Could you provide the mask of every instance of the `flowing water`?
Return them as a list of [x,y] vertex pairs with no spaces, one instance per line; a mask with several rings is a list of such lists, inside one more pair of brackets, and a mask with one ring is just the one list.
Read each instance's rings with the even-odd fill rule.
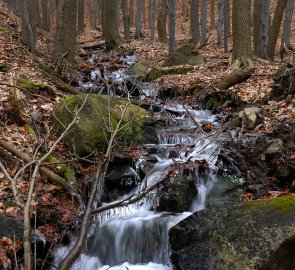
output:
[[[178,222],[194,212],[205,208],[206,196],[217,179],[217,170],[216,166],[218,150],[215,133],[206,134],[198,129],[195,123],[211,122],[215,130],[219,129],[216,117],[209,111],[186,108],[174,102],[167,102],[160,112],[155,113],[155,117],[164,117],[167,125],[158,130],[158,136],[159,144],[150,144],[143,146],[157,161],[146,173],[145,178],[139,186],[131,192],[135,193],[165,178],[172,165],[205,160],[209,168],[205,174],[197,169],[193,170],[192,175],[196,180],[198,194],[191,206],[190,212],[180,213],[155,213],[153,210],[158,203],[157,192],[151,192],[147,197],[136,203],[106,211],[96,216],[89,231],[85,251],[71,269],[103,270],[107,269],[118,270],[128,269],[163,270],[171,269],[169,262],[168,230]],[[70,247],[61,247],[56,252],[56,258],[61,259]],[[153,96],[155,87],[146,86],[144,95]],[[138,167],[142,167],[147,163],[146,157],[142,157],[138,163]],[[95,80],[95,76],[100,76],[100,72],[96,71],[90,74]]]

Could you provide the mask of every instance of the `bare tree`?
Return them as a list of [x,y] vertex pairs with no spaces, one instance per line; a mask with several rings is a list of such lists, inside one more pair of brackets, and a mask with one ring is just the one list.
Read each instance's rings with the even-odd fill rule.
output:
[[261,58],[266,58],[266,52],[267,40],[267,36],[269,31],[269,27],[270,7],[270,1],[266,0],[262,0],[262,3],[261,12],[262,10],[261,19],[259,31],[258,46],[258,56]]
[[294,1],[292,0],[288,0],[285,12],[285,17],[284,22],[283,33],[282,37],[281,48],[284,46],[286,46],[288,48],[292,48],[291,41],[290,43],[291,32],[292,18],[294,10]]
[[167,38],[167,31],[166,27],[168,11],[167,0],[161,0],[160,10],[158,15],[157,24],[157,28],[159,41],[163,43],[167,43],[168,39]]
[[157,2],[156,0],[152,0],[151,15],[151,34],[150,39],[153,41],[155,38],[155,30],[156,18]]
[[287,0],[278,0],[277,5],[275,11],[274,17],[268,33],[268,40],[266,50],[267,57],[271,60],[275,59],[274,58],[275,50],[278,38],[283,17],[285,8],[286,6]]
[[208,4],[207,0],[202,0],[201,11],[201,46],[205,45],[207,38],[207,12]]
[[229,9],[229,4],[230,6],[229,0],[224,0],[224,51],[227,52],[228,52],[228,45],[229,29],[230,28],[229,26],[230,22],[229,21],[230,16],[229,15],[230,10]]
[[143,37],[142,28],[143,19],[144,5],[144,0],[137,0],[137,9],[135,25],[136,29],[135,30],[135,38],[138,39]]
[[124,28],[124,37],[128,42],[130,39],[130,19],[128,11],[128,2],[127,0],[123,0],[121,1],[122,5],[123,22]]
[[175,52],[176,44],[176,20],[175,22],[176,16],[176,0],[168,0],[169,19],[169,54],[173,54]]
[[198,16],[199,10],[199,0],[192,0],[191,3],[191,9],[190,7],[191,15],[191,26],[192,40],[193,44],[198,44],[199,40],[200,33],[199,28],[199,14]]
[[85,14],[84,7],[84,0],[76,0],[78,1],[77,6],[77,12],[78,10],[77,18],[78,22],[77,23],[77,34],[82,34],[84,31],[84,15],[85,17],[84,12]]
[[35,38],[36,28],[32,19],[33,16],[31,7],[32,7],[30,0],[24,0],[22,5],[23,9],[22,14],[22,30],[21,34],[23,43],[27,46],[30,52],[35,53],[35,44],[36,36]]
[[217,43],[218,47],[221,47],[222,45],[223,35],[222,31],[224,23],[224,4],[223,0],[218,0],[218,15],[217,32]]

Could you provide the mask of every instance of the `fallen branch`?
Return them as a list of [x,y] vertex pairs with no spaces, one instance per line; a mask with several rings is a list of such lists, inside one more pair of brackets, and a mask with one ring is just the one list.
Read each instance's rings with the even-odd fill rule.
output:
[[163,179],[158,182],[148,187],[142,192],[136,196],[134,195],[131,196],[120,201],[107,204],[100,207],[92,210],[91,213],[92,215],[100,213],[107,210],[112,209],[116,207],[121,207],[126,206],[132,203],[134,203],[138,201],[143,198],[150,192],[161,185],[166,179]]
[[[40,172],[44,174],[50,181],[50,182],[63,188],[63,189],[71,194],[72,189],[70,185],[68,184],[66,180],[47,168],[43,166],[40,167]],[[27,154],[20,151],[10,144],[0,139],[0,146],[12,154],[16,156],[27,163],[29,163],[33,162],[33,160],[31,156]]]
[[100,43],[90,44],[82,44],[76,45],[77,48],[88,49],[93,49],[104,48],[105,42],[98,42]]
[[239,69],[227,75],[225,75],[217,85],[217,89],[218,88],[221,90],[226,90],[231,87],[237,84],[245,81],[249,79],[251,76],[254,70],[251,68],[247,69]]
[[56,85],[62,90],[65,92],[70,93],[75,95],[77,94],[81,94],[81,92],[74,87],[67,83],[66,83],[53,74],[44,70],[40,68],[39,69],[47,79],[51,81],[52,83]]

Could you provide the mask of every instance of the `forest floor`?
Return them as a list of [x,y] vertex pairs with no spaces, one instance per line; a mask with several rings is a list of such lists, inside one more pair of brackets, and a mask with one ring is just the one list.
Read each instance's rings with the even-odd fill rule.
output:
[[[46,33],[39,30],[37,44],[37,55],[32,55],[20,41],[20,35],[21,21],[0,1],[0,140],[5,141],[24,153],[33,154],[41,138],[46,138],[48,147],[53,144],[55,137],[49,133],[52,111],[60,100],[68,94],[64,92],[49,80],[45,78],[38,66],[50,63],[53,55],[54,39]],[[274,76],[279,68],[287,63],[295,64],[295,55],[287,54],[283,62],[277,58],[273,62],[267,61],[256,62],[254,74],[245,82],[236,85],[229,90],[236,95],[245,106],[258,106],[263,113],[259,114],[262,122],[251,129],[245,131],[249,133],[262,134],[266,136],[277,132],[280,124],[285,123],[294,130],[295,120],[295,97],[284,98],[278,101],[269,99]],[[61,239],[61,235],[69,230],[79,213],[77,203],[66,195],[61,188],[51,184],[44,176],[39,176],[34,195],[34,206],[41,221],[37,228],[54,244]],[[205,65],[195,67],[192,71],[182,75],[170,75],[164,76],[157,80],[161,85],[161,89],[176,89],[180,92],[200,80],[204,88],[209,85],[215,85],[227,72],[230,55],[216,45],[216,35],[213,31],[206,45],[200,51],[204,59]],[[157,66],[168,57],[167,45],[146,38],[122,44],[119,50],[111,53],[103,52],[105,57],[110,64],[116,66],[115,60],[124,52],[131,50],[135,52],[137,59],[148,59],[152,66]],[[15,206],[8,179],[0,171],[0,214],[17,218],[22,221],[22,211]],[[0,161],[4,162],[8,171],[12,176],[23,165],[22,161],[12,156],[0,147]],[[47,86],[40,92],[31,92],[15,87],[18,80],[22,75],[33,81],[37,81]],[[66,69],[68,82],[75,81],[80,69],[84,67],[91,68],[84,58],[78,57],[74,73],[72,69]],[[264,197],[279,196],[289,194],[288,186],[270,185]],[[77,39],[79,43],[88,44],[95,43],[100,35],[99,31],[89,31]],[[73,160],[69,150],[65,145],[59,144],[54,154],[65,162]],[[28,180],[30,172],[26,172],[18,182],[18,186],[24,198],[28,190]],[[75,162],[74,166],[79,176],[92,173],[94,169],[93,164],[83,168],[79,162]],[[294,148],[288,146],[287,156],[290,162],[295,162]],[[187,37],[180,33],[178,37],[178,45],[187,42]],[[253,198],[253,194],[248,189],[243,196],[245,200]],[[232,111],[236,113],[236,109],[229,106],[221,109],[225,111]],[[277,180],[273,175],[268,175],[269,181],[274,184]],[[59,169],[51,165],[46,166],[60,174]],[[85,55],[85,50],[77,49],[78,55]],[[30,127],[34,127],[34,133]],[[0,251],[2,243],[0,239]],[[187,100],[193,98],[188,96]]]

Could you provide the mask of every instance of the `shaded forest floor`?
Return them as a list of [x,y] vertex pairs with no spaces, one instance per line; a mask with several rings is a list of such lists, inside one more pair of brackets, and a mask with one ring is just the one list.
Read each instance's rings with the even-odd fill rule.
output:
[[[20,41],[20,33],[21,21],[0,2],[0,139],[12,145],[23,152],[33,155],[40,138],[46,138],[48,148],[55,140],[54,132],[49,132],[51,115],[52,111],[58,102],[67,94],[51,81],[45,78],[40,66],[48,65],[52,59],[54,44],[54,39],[40,30],[38,35],[36,56],[31,55]],[[250,79],[231,88],[229,92],[240,100],[237,107],[226,106],[221,105],[219,110],[228,113],[232,113],[232,118],[237,117],[237,110],[249,106],[255,106],[260,108],[260,123],[244,131],[248,133],[269,136],[274,139],[280,138],[287,149],[285,153],[289,162],[295,162],[294,145],[287,145],[294,134],[295,116],[295,99],[294,95],[275,100],[270,97],[271,87],[274,83],[273,78],[279,67],[288,63],[295,64],[295,55],[288,54],[283,62],[276,58],[274,62],[262,61],[257,62],[254,73]],[[77,203],[66,195],[60,187],[50,184],[44,176],[40,176],[35,192],[34,206],[37,210],[38,220],[38,228],[53,244],[61,239],[61,235],[70,229],[79,212]],[[217,48],[215,33],[211,34],[206,46],[199,50],[204,58],[205,65],[196,67],[185,75],[170,75],[164,76],[157,80],[163,90],[172,89],[180,93],[199,80],[203,89],[215,84],[226,74],[229,61],[230,53],[224,53],[222,48]],[[152,66],[157,66],[168,56],[167,45],[157,42],[150,41],[146,38],[122,44],[120,49],[112,53],[102,52],[110,65],[116,66],[116,60],[121,54],[131,50],[136,54],[138,60],[143,59],[149,60]],[[0,213],[9,216],[22,220],[22,212],[14,204],[9,182],[0,171]],[[91,174],[94,170],[93,165],[82,166],[71,154],[66,146],[59,144],[54,155],[63,161],[73,163],[77,176],[81,178],[85,174]],[[77,49],[77,63],[74,69],[65,67],[66,82],[73,83],[83,67],[91,68],[85,59],[81,57],[91,53],[81,49]],[[277,185],[278,180],[265,169],[269,183],[267,191],[263,193],[263,197],[279,196],[289,194],[290,179],[287,185]],[[0,147],[0,160],[5,163],[11,176],[23,165],[21,161],[12,156]],[[15,87],[21,77],[26,77],[31,80],[40,82],[44,85],[43,90],[34,92]],[[90,31],[77,39],[80,44],[96,43],[100,33],[96,31]],[[29,171],[17,183],[24,196],[28,189]],[[254,198],[252,189],[246,189],[241,199],[245,200]],[[182,102],[197,100],[195,95],[178,98]],[[255,173],[255,164],[245,163],[249,165],[249,177]],[[187,42],[187,38],[179,33],[178,44]],[[62,174],[62,169],[51,165],[46,165],[57,173]],[[262,143],[261,147],[265,150],[270,146]],[[286,162],[285,158],[273,162]],[[227,148],[235,150],[232,145]],[[254,152],[252,158],[258,153]]]

